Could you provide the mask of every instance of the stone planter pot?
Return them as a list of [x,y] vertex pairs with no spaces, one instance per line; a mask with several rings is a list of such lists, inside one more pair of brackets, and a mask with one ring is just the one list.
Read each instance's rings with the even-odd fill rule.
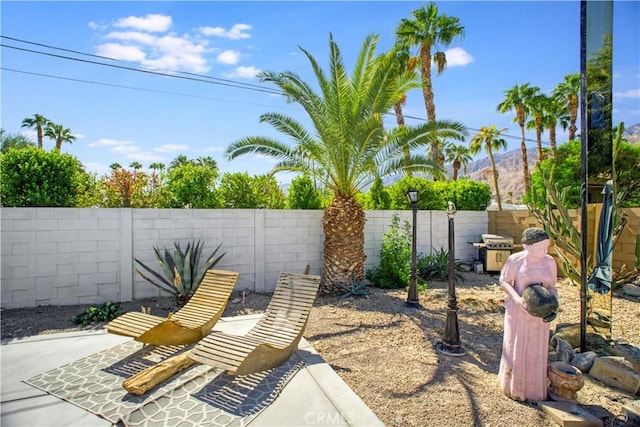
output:
[[576,393],[584,386],[584,379],[581,371],[577,368],[565,362],[553,362],[548,365],[547,374],[550,381],[549,390],[549,397],[556,401],[576,403],[577,401]]

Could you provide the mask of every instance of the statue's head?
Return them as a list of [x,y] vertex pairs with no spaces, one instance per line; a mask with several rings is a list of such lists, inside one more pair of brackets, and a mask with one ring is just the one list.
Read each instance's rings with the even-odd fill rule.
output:
[[525,229],[522,235],[521,242],[524,245],[531,245],[549,239],[548,235],[543,229],[535,227]]

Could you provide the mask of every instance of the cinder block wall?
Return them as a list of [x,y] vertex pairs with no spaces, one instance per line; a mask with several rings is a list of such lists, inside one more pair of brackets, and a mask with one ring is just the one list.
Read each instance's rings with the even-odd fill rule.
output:
[[[175,239],[185,245],[187,241],[201,239],[205,242],[204,253],[209,254],[222,242],[221,252],[228,252],[216,267],[241,272],[236,288],[260,292],[272,291],[280,271],[303,271],[309,265],[311,274],[321,274],[323,244],[322,211],[262,210],[114,209],[42,208],[1,208],[1,304],[3,308],[102,303],[108,301],[124,301],[160,295],[160,291],[135,273],[134,257],[157,269],[153,246],[172,248]],[[467,242],[476,242],[487,229],[488,213],[463,211],[455,214],[455,257],[463,262],[477,259],[477,250]],[[417,252],[427,254],[442,247],[448,248],[448,220],[444,211],[418,211],[417,216]],[[379,263],[379,249],[394,212],[412,224],[412,211],[368,211],[365,233],[366,269]]]

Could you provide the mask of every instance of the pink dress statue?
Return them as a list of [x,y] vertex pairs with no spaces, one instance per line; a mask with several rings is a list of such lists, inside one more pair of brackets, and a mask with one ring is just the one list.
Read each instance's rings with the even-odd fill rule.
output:
[[522,242],[524,250],[513,254],[507,259],[501,271],[499,283],[506,293],[503,345],[499,373],[499,382],[504,393],[512,399],[522,401],[535,401],[546,400],[548,383],[547,378],[547,367],[550,332],[549,323],[545,323],[541,317],[535,317],[527,312],[526,304],[521,295],[526,287],[533,284],[540,283],[557,298],[557,266],[554,258],[547,254],[550,241],[545,231],[537,228],[529,228],[523,234]]

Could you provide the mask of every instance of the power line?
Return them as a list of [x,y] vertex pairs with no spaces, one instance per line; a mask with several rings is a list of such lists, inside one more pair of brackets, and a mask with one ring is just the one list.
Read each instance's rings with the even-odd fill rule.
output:
[[82,83],[127,89],[148,92],[166,94],[194,98],[222,101],[226,103],[235,103],[276,108],[285,108],[283,107],[276,107],[264,104],[218,98],[199,95],[187,94],[175,92],[152,89],[129,86],[116,84],[93,81],[74,78],[58,76],[13,69],[12,68],[0,67],[1,70],[9,71],[17,73],[25,74],[55,79],[64,80]]

